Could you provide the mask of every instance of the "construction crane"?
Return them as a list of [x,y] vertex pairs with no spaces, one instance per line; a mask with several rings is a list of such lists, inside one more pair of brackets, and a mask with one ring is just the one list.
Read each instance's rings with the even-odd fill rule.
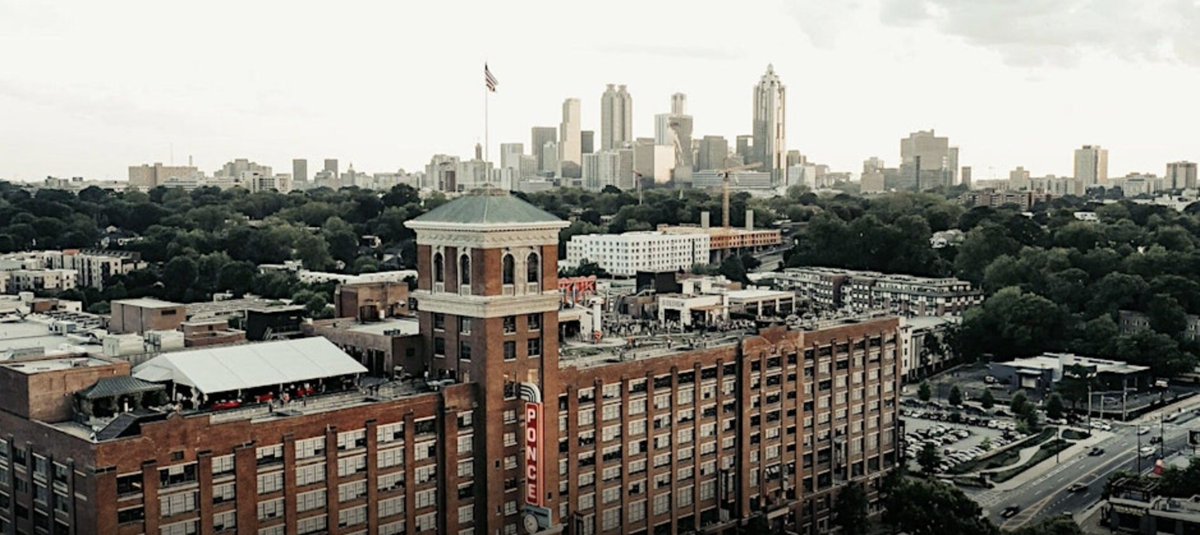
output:
[[754,169],[759,167],[761,163],[750,164],[723,169],[717,171],[718,176],[722,177],[723,181],[723,226],[726,230],[731,228],[730,211],[730,184],[731,180],[730,175],[742,171]]

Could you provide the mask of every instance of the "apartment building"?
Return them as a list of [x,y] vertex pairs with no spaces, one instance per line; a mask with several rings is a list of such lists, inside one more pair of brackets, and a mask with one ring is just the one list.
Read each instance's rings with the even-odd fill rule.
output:
[[934,278],[823,267],[788,268],[774,278],[777,285],[795,290],[823,308],[836,309],[845,308],[858,311],[883,310],[902,315],[925,316],[961,315],[965,310],[983,302],[982,292],[973,288],[969,282],[953,278]]
[[573,236],[567,244],[567,254],[563,266],[576,267],[585,261],[594,262],[611,274],[618,276],[634,276],[640,271],[658,272],[683,270],[688,271],[695,265],[709,263],[711,237],[706,233],[669,233],[658,231],[638,231],[619,234],[597,234]]
[[506,194],[465,195],[407,223],[418,235],[417,317],[421,351],[394,380],[364,378],[368,370],[332,343],[319,337],[168,353],[132,368],[128,363],[94,358],[47,358],[0,363],[0,533],[72,533],[441,534],[592,533],[623,534],[732,533],[753,521],[802,533],[830,532],[835,494],[848,480],[862,483],[874,505],[884,476],[898,464],[897,401],[900,373],[897,318],[836,322],[802,328],[769,327],[704,335],[683,348],[648,340],[637,348],[560,342],[556,236],[566,223]]

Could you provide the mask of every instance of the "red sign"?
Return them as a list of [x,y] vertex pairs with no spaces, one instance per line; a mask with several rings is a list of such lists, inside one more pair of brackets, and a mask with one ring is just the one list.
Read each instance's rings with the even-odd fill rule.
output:
[[542,407],[540,403],[527,402],[525,408],[526,421],[525,426],[525,465],[526,493],[525,502],[530,505],[542,506],[541,476],[540,471],[542,431]]

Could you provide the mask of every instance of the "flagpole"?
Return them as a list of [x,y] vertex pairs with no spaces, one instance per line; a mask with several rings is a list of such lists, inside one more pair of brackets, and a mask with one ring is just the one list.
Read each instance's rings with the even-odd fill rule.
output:
[[[488,104],[490,88],[489,88],[486,83],[483,89],[485,98],[484,100],[485,120],[485,132],[484,155],[484,160],[489,162],[489,131]],[[485,72],[486,70],[486,61],[485,63]]]

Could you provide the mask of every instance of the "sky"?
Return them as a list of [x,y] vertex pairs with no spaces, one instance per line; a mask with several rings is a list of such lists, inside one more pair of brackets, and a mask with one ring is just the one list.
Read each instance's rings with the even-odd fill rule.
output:
[[599,100],[606,83],[627,84],[633,98],[634,136],[653,136],[653,115],[669,111],[671,93],[685,92],[696,136],[750,134],[753,86],[771,63],[787,88],[787,145],[817,162],[854,173],[872,155],[897,164],[900,138],[913,131],[933,128],[960,148],[960,164],[973,166],[975,179],[1001,177],[1020,164],[1037,176],[1072,174],[1072,150],[1086,143],[1109,148],[1110,177],[1138,171],[1163,174],[1167,161],[1200,159],[1200,107],[1196,90],[1200,85],[1200,0],[1064,0],[610,1],[582,3],[558,1],[317,2],[136,0],[117,2],[0,0],[0,179],[38,180],[48,175],[124,179],[129,165],[193,161],[208,173],[241,156],[289,173],[291,158],[308,158],[311,173],[323,158],[336,158],[360,171],[421,170],[434,153],[468,156],[484,138],[484,61],[499,80],[498,92],[488,96],[490,156],[497,161],[501,142],[529,143],[531,126],[558,126],[565,97],[582,99],[583,129],[600,130]]

